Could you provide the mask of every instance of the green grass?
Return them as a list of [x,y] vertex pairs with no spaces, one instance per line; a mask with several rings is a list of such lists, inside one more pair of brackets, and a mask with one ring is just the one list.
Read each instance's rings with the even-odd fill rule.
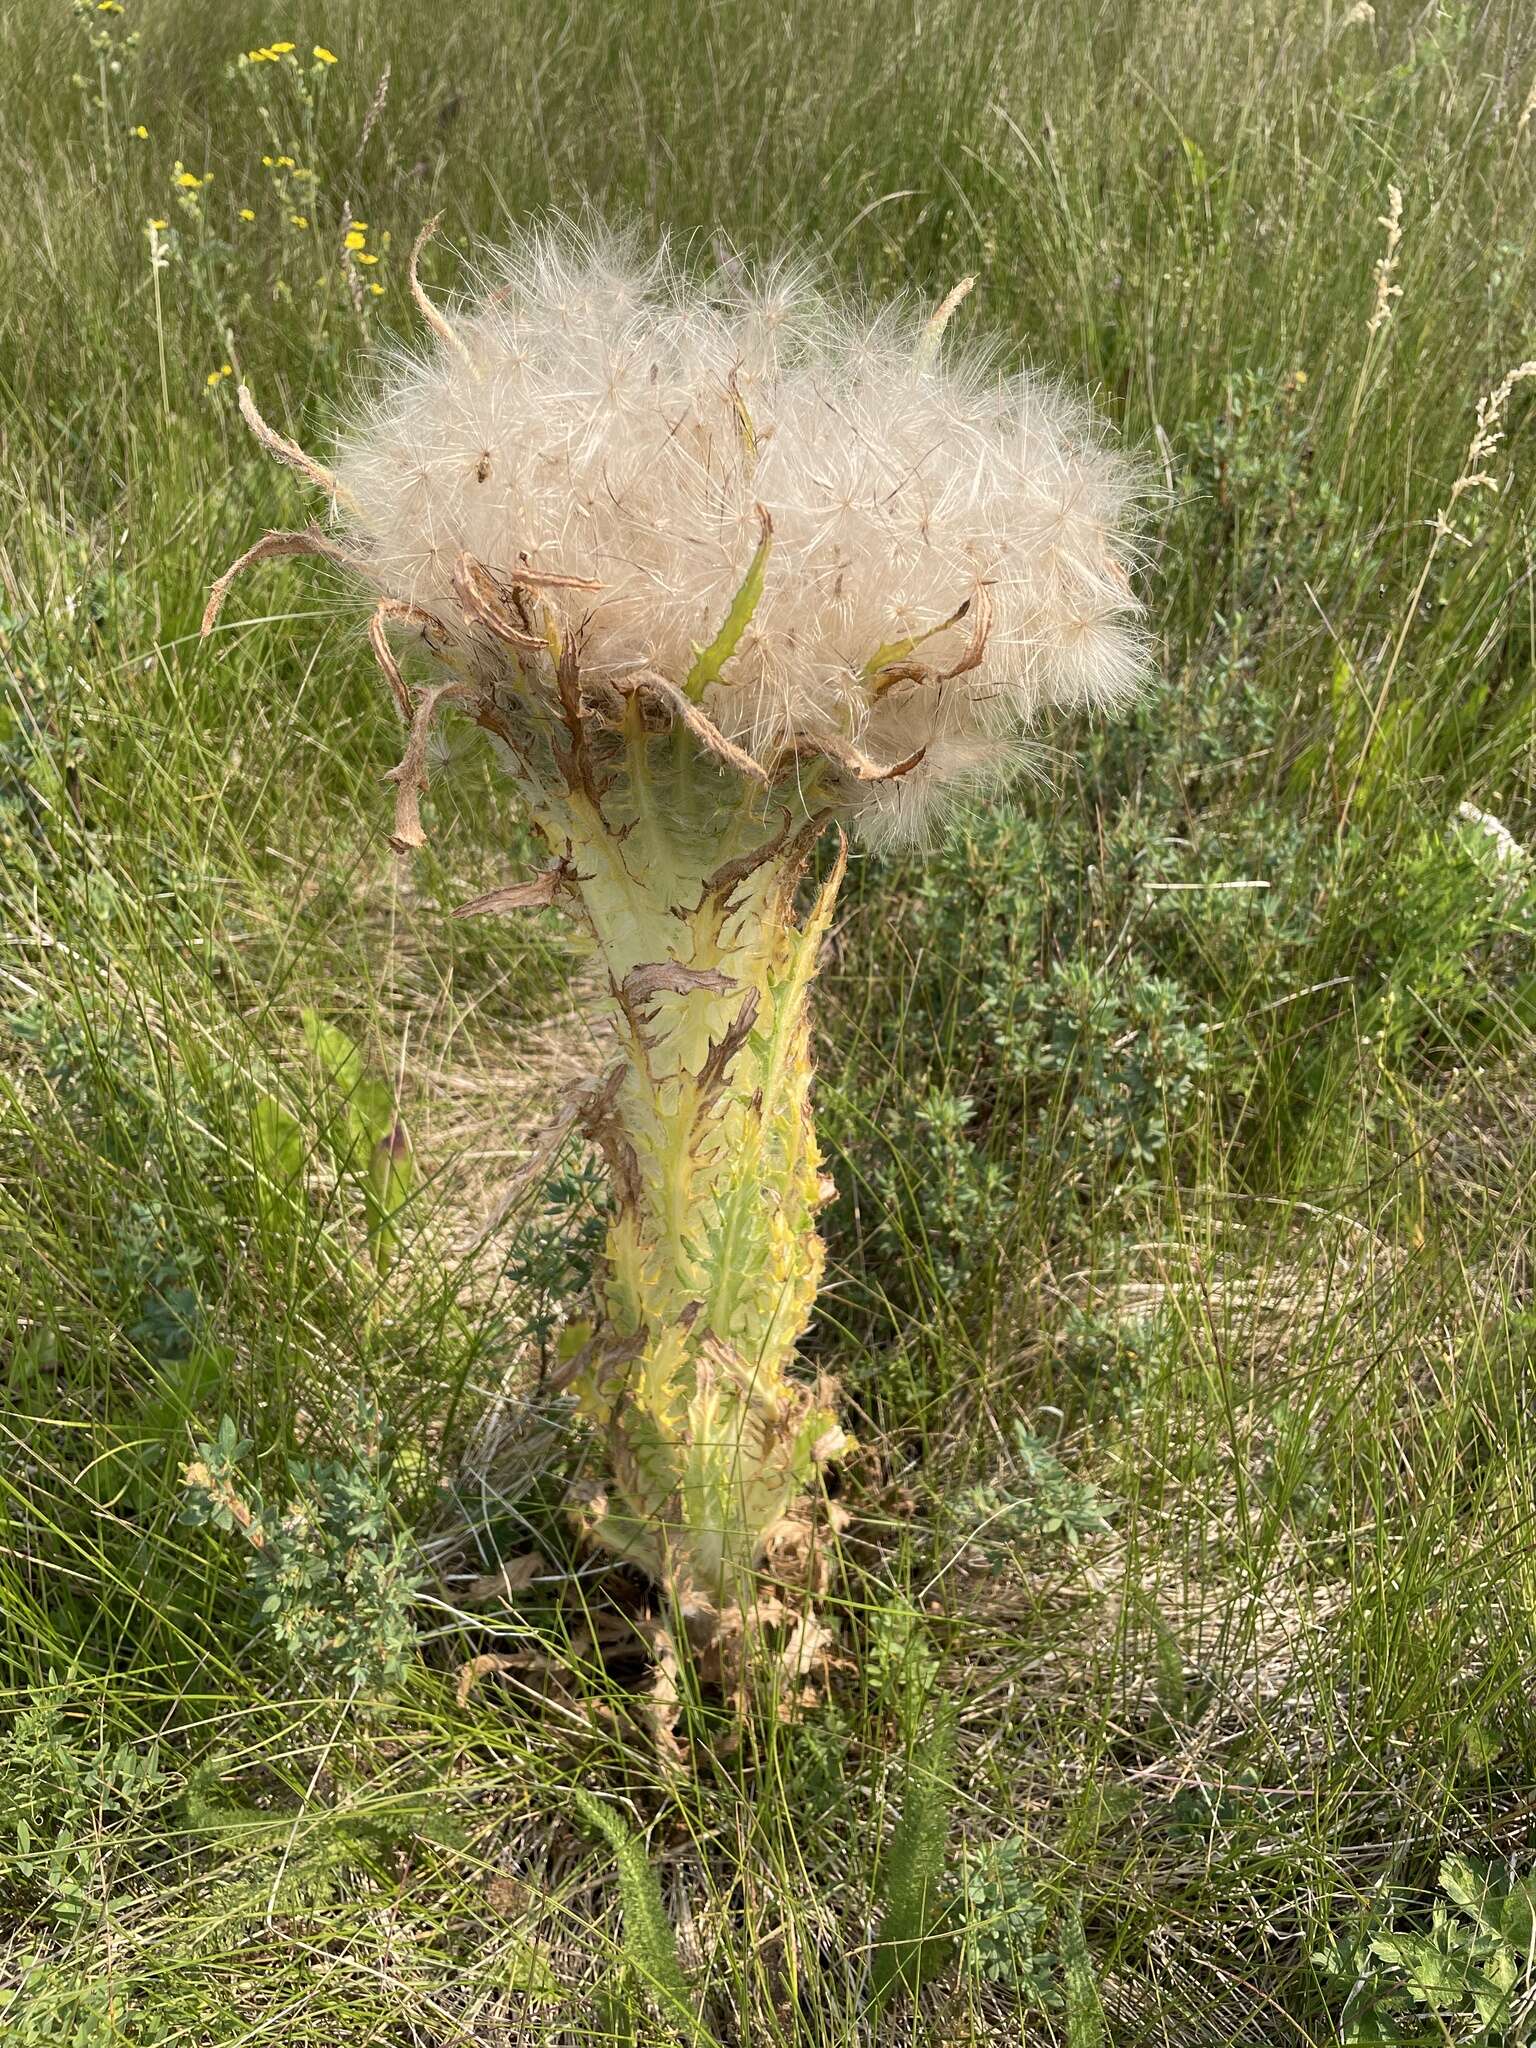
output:
[[[1488,489],[1453,497],[1484,394],[1535,350],[1536,29],[1522,5],[1307,9],[1268,0],[654,7],[193,9],[137,0],[115,15],[23,0],[0,19],[0,991],[0,1994],[8,2043],[411,2043],[533,2041],[1302,2043],[1528,2039],[1528,1980],[1502,2015],[1417,2000],[1372,1937],[1425,1933],[1448,1856],[1529,1876],[1536,1769],[1532,1228],[1536,1221],[1536,893],[1458,804],[1536,842],[1535,383],[1511,390]],[[516,872],[524,848],[474,750],[434,780],[432,848],[406,869],[383,844],[395,734],[354,613],[307,564],[248,582],[207,647],[195,635],[211,577],[302,500],[243,432],[224,362],[311,448],[390,339],[414,332],[403,259],[423,220],[446,214],[423,268],[436,291],[506,218],[587,199],[750,250],[803,245],[875,295],[981,280],[959,318],[1001,350],[1094,389],[1159,488],[1146,581],[1163,680],[1121,725],[1045,735],[1041,781],[923,863],[857,863],[822,1003],[819,1094],[839,1196],[815,1358],[841,1376],[862,1448],[845,1472],[831,1696],[785,1723],[688,1706],[682,1773],[647,1735],[641,1664],[597,1656],[614,1576],[574,1554],[558,1501],[585,1448],[536,1379],[592,1242],[583,1160],[490,1224],[543,1113],[586,1058],[559,928],[447,915]],[[251,1446],[238,1470],[301,1574],[326,1528],[362,1577],[400,1541],[414,1644],[390,1693],[262,1618],[239,1533],[191,1522],[181,1472],[227,1417]],[[399,1261],[381,1278],[302,1023],[306,1009],[351,1035],[404,1114],[419,1167]],[[872,1946],[908,1853],[897,1816],[937,1808],[949,1826],[946,1889],[923,1947],[944,1965],[914,2000]],[[337,54],[308,109],[282,66],[230,64],[272,36]],[[262,1103],[296,1120],[302,1176],[260,1179]],[[1390,184],[1404,194],[1391,320],[1369,332]],[[336,1615],[335,1551],[315,1584],[279,1586],[277,1623]],[[339,277],[343,211],[366,220],[377,296]],[[498,1599],[472,1580],[533,1549],[533,1582]],[[458,1668],[493,1653],[517,1660],[457,1696]],[[658,1896],[699,2018],[681,2019]],[[317,175],[279,197],[264,152]],[[358,1395],[383,1418],[376,1456],[359,1447]],[[945,1800],[924,1772],[952,1726]]]

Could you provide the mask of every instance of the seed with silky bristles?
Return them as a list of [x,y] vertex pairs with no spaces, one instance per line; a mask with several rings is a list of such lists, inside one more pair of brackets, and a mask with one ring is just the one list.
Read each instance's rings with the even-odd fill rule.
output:
[[1046,708],[1114,704],[1134,689],[1146,666],[1132,588],[1135,476],[1086,409],[1034,376],[1004,377],[940,341],[956,293],[935,316],[901,310],[868,316],[837,302],[787,262],[752,281],[736,263],[709,279],[689,274],[666,246],[645,255],[634,238],[555,227],[530,231],[496,259],[482,290],[436,322],[427,355],[402,361],[342,440],[333,470],[349,536],[392,598],[431,609],[454,605],[454,567],[464,554],[505,575],[520,565],[599,586],[547,594],[590,682],[652,671],[682,689],[727,616],[771,523],[772,547],[746,624],[700,695],[710,720],[765,768],[829,740],[882,767],[921,757],[902,777],[841,779],[840,806],[876,841],[921,833],[948,796],[1004,778],[1018,762],[1020,739]]

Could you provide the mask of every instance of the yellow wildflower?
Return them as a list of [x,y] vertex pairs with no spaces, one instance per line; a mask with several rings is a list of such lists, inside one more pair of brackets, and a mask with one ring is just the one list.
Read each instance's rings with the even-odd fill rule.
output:
[[379,260],[377,254],[364,252],[358,255],[358,261],[363,264],[370,265],[376,264]]
[[246,222],[254,221],[256,217],[254,210],[247,208],[243,208],[239,210],[239,219]]
[[289,217],[291,223],[296,229],[305,230],[309,227],[309,218],[301,213],[292,213]]
[[133,135],[139,139],[148,139],[149,133],[146,125],[138,124],[132,130]]
[[376,296],[383,295],[384,287],[375,281],[371,281],[369,285],[369,290],[371,294]]
[[322,46],[316,45],[313,50],[313,55],[316,60],[327,65],[333,65],[338,62],[336,55],[328,49]]
[[111,14],[120,14],[125,11],[119,0],[97,0],[97,7],[96,11]]
[[233,376],[232,365],[225,361],[218,369],[208,373],[205,382],[210,389],[215,386],[222,380]]
[[274,56],[285,55],[294,52],[295,46],[292,42],[277,42],[270,46],[271,51]]
[[292,156],[286,155],[280,155],[276,160],[277,166],[291,168],[295,167],[295,160]]
[[149,230],[156,232],[161,232],[167,229],[169,223],[164,219],[157,219],[151,218],[148,223]]
[[354,252],[362,251],[365,246],[365,235],[356,228],[347,233],[344,239],[344,247],[348,250]]

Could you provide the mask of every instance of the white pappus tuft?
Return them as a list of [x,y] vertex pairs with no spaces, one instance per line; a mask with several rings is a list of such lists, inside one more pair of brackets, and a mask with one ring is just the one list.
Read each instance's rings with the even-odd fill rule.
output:
[[[924,833],[946,800],[1002,779],[1019,764],[1021,736],[1047,708],[1115,704],[1136,689],[1148,663],[1131,576],[1138,479],[1087,408],[1033,375],[1001,376],[983,356],[965,360],[910,308],[863,314],[828,296],[793,262],[750,278],[735,260],[703,279],[665,245],[646,254],[634,235],[590,234],[559,224],[525,232],[498,258],[478,294],[436,321],[426,355],[401,360],[341,440],[334,466],[336,504],[373,581],[399,606],[452,607],[456,566],[466,554],[497,574],[579,579],[596,589],[550,586],[547,601],[591,685],[651,670],[679,687],[720,628],[767,532],[772,546],[750,621],[701,700],[709,720],[770,772],[795,753],[825,751],[838,775],[842,807],[875,844]],[[916,762],[882,781],[871,770]]]

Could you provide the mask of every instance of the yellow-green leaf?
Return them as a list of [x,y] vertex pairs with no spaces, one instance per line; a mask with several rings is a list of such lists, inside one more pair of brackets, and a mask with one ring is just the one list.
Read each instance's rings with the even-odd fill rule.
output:
[[970,610],[971,599],[967,598],[948,617],[917,633],[879,646],[864,665],[863,676],[866,682],[874,680],[882,670],[906,660],[924,643],[960,622]]
[[756,610],[764,588],[766,569],[772,541],[772,521],[766,509],[759,504],[757,508],[761,525],[761,537],[744,579],[734,598],[720,629],[707,648],[695,651],[695,658],[685,683],[685,693],[693,703],[701,702],[706,687],[718,681],[723,664],[735,651]]

